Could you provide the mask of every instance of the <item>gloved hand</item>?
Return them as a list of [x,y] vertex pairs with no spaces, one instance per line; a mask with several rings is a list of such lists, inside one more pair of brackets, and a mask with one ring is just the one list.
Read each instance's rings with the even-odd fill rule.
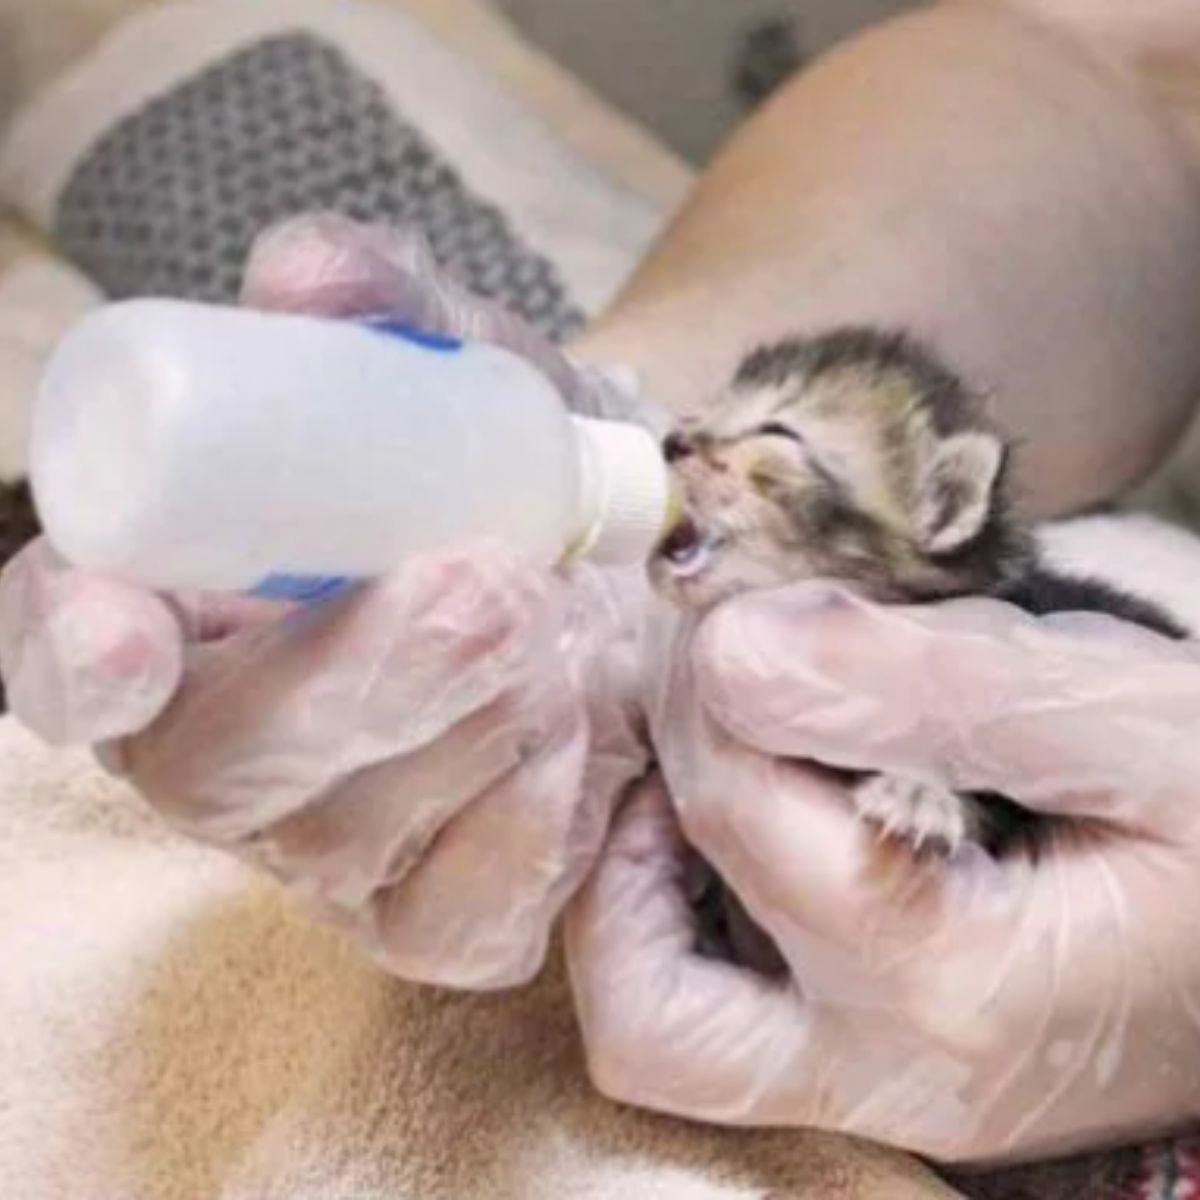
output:
[[[1063,616],[1036,621],[1001,603],[981,600],[917,609],[880,608],[840,593],[810,586],[735,600],[697,627],[665,629],[652,661],[670,664],[650,722],[663,769],[619,815],[600,865],[569,911],[568,950],[591,1070],[602,1090],[622,1101],[726,1125],[814,1126],[856,1134],[945,1160],[989,1161],[1041,1156],[1141,1135],[1200,1117],[1200,658],[1195,649],[1102,617]],[[1050,819],[1036,845],[996,861],[979,852],[948,861],[885,842],[856,819],[845,783],[830,769],[875,769],[1011,796]],[[680,826],[781,950],[789,971],[782,980],[695,957],[693,920],[681,889]]]
[[[481,545],[407,563],[386,579],[303,610],[237,597],[155,595],[66,567],[42,541],[14,559],[0,581],[0,660],[12,707],[29,726],[55,742],[103,742],[101,760],[124,774],[181,830],[252,859],[279,877],[317,913],[352,933],[387,969],[416,980],[480,989],[518,983],[537,971],[556,915],[595,859],[614,799],[647,762],[630,695],[637,676],[633,642],[643,603],[642,578],[579,568],[567,578],[528,567],[499,546]],[[606,413],[631,402],[606,376],[579,368],[501,309],[468,295],[439,274],[421,241],[333,216],[292,221],[266,237],[250,259],[246,301],[262,307],[344,315],[389,312],[431,330],[505,344],[539,363],[581,410]]]

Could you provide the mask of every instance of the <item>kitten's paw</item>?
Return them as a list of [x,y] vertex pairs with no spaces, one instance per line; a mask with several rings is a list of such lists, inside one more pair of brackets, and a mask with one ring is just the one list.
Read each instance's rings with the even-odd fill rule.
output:
[[885,835],[909,842],[917,851],[929,846],[951,855],[967,840],[974,838],[978,832],[977,812],[973,801],[943,786],[897,776],[874,775],[858,784],[854,792],[855,805],[860,816],[878,826]]

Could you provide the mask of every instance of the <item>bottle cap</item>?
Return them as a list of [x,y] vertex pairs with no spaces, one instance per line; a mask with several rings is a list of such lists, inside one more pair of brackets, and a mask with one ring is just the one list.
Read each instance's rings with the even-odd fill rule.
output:
[[648,430],[630,423],[577,417],[572,418],[578,437],[584,469],[583,481],[581,538],[572,549],[570,559],[584,558],[602,565],[627,565],[646,561],[668,529],[677,506],[670,474],[657,440]]

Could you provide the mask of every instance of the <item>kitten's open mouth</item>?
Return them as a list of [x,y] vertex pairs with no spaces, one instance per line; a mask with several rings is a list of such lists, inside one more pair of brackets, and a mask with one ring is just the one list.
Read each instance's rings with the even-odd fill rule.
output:
[[658,552],[676,578],[690,578],[700,573],[708,566],[715,551],[722,543],[723,539],[714,534],[704,532],[690,516],[685,515],[676,524],[660,544]]

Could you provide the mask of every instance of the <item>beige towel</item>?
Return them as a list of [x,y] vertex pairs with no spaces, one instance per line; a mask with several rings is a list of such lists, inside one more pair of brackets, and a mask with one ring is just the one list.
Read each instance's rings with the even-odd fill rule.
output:
[[0,722],[0,1191],[5,1200],[583,1200],[851,1200],[930,1200],[956,1195],[913,1162],[854,1142],[810,1133],[721,1132],[621,1109],[593,1093],[584,1075],[564,981],[556,965],[534,986],[511,994],[466,996],[405,985],[378,972],[339,937],[308,922],[275,888],[221,855],[176,839],[127,790],[104,777],[84,755],[46,751],[9,718]]

